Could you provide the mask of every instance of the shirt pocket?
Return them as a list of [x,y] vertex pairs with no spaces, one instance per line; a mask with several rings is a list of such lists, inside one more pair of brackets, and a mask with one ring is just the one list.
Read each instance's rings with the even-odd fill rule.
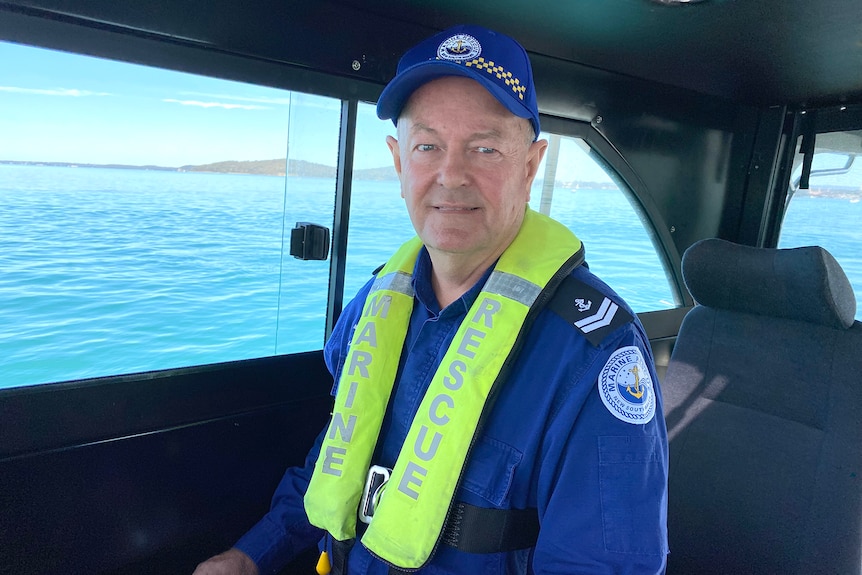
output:
[[606,549],[611,552],[657,555],[664,554],[667,549],[666,533],[664,528],[665,512],[663,505],[666,476],[658,449],[658,438],[653,436],[599,436],[599,466],[603,532]]
[[508,504],[510,492],[515,471],[524,454],[515,448],[495,439],[483,436],[476,443],[473,447],[462,486],[465,490],[482,498],[497,507],[502,507]]

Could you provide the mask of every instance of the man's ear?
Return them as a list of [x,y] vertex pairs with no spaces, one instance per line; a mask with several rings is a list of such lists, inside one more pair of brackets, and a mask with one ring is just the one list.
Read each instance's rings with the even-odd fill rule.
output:
[[393,164],[397,174],[400,178],[402,170],[401,164],[400,151],[399,145],[397,140],[393,137],[388,135],[386,138],[386,142],[392,155],[393,160]]
[[535,177],[548,146],[548,140],[541,139],[531,143],[526,158],[526,174],[527,202],[530,198],[530,190]]

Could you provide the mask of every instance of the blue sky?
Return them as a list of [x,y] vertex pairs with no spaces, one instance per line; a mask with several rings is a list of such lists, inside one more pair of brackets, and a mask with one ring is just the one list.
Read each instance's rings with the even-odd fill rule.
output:
[[[334,165],[337,146],[339,104],[336,100],[252,85],[24,46],[0,42],[0,160],[16,160],[175,166],[229,160],[256,160],[284,158],[289,121],[293,121],[291,157]],[[381,133],[373,136],[379,143],[379,153],[363,154],[368,167],[392,163],[384,139],[391,127],[374,117],[365,126]]]
[[[288,126],[290,125],[290,158],[336,166],[340,107],[338,100],[282,90],[10,43],[0,43],[0,160],[168,166],[196,165],[229,160],[262,160],[286,157]],[[384,136],[395,133],[391,122],[377,119],[372,104],[362,104],[360,110],[355,162],[358,169],[392,165]],[[567,154],[568,160],[558,165],[557,179],[597,181],[609,178],[579,151]]]

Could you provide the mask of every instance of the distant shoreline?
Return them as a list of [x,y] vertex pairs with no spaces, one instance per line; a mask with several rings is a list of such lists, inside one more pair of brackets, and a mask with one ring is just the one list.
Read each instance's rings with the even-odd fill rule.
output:
[[[336,178],[337,168],[321,164],[299,160],[291,160],[287,175],[284,170],[285,159],[241,161],[228,161],[199,165],[186,165],[178,167],[168,167],[151,165],[99,164],[64,162],[0,160],[0,165],[12,165],[81,168],[118,169],[175,172],[188,172],[286,177]],[[811,188],[798,190],[795,195],[802,197],[827,197],[857,202],[862,200],[862,189],[845,186],[812,186]],[[354,178],[358,180],[385,181],[397,180],[397,174],[391,166],[354,170]],[[582,189],[600,190],[605,189],[617,189],[616,185],[610,182],[559,182],[555,183],[560,188],[573,190]]]
[[80,167],[89,168],[131,169],[144,170],[173,171],[180,171],[179,168],[156,166],[146,165],[148,166],[136,166],[116,164],[84,164],[69,162],[48,162],[28,161],[0,160],[0,164],[5,165],[45,166],[48,167],[71,167],[76,168]]
[[[227,161],[201,165],[186,165],[178,167],[169,167],[149,165],[100,164],[66,162],[28,161],[0,160],[0,165],[12,165],[83,168],[142,170],[174,172],[190,172],[228,174],[300,177],[333,178],[337,177],[337,168],[321,164],[299,160],[291,160],[288,174],[284,174],[285,159],[275,159],[273,160],[245,161]],[[358,180],[373,181],[397,181],[397,174],[392,166],[354,170],[354,178]],[[592,189],[597,190],[618,188],[613,182],[588,182],[584,181],[570,182],[557,181],[556,185],[563,189]]]
[[[286,159],[275,159],[273,160],[243,161],[228,161],[199,165],[185,165],[178,167],[170,167],[150,165],[102,164],[67,162],[0,160],[0,165],[13,165],[82,168],[119,169],[176,172],[193,172],[258,175],[283,177],[287,176],[333,178],[337,175],[337,168],[301,160],[291,160],[286,175],[285,171]],[[354,175],[357,179],[368,180],[394,180],[398,179],[393,167],[385,167],[354,170]]]

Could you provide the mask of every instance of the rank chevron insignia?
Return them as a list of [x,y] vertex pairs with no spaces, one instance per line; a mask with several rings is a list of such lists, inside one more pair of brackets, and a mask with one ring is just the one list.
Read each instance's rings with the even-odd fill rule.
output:
[[585,333],[589,333],[597,329],[610,325],[613,320],[618,309],[618,305],[612,302],[609,298],[605,297],[596,313],[592,315],[575,322],[574,325],[580,329]]
[[622,308],[597,288],[570,275],[563,282],[550,302],[548,307],[581,333],[595,346],[600,345],[603,339],[617,328],[633,320],[632,316],[623,306]]

